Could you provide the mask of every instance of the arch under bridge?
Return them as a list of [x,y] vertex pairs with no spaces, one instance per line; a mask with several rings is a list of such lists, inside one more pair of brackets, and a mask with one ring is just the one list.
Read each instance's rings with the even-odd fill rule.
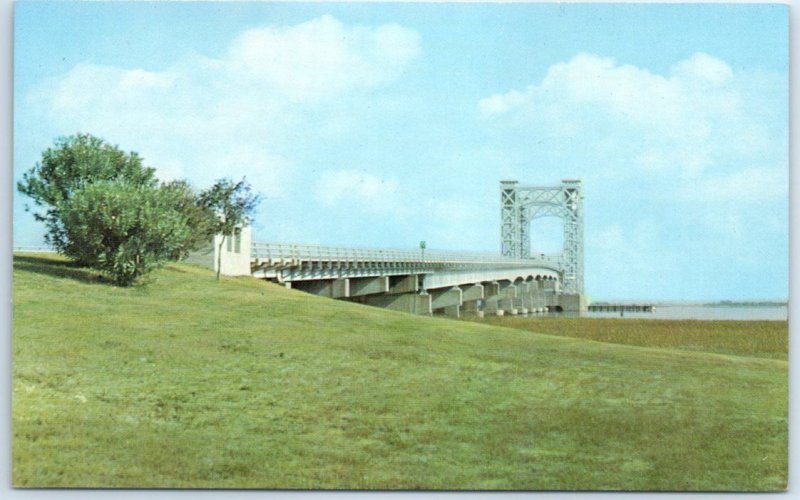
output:
[[[251,241],[249,227],[230,239],[222,251],[222,273],[227,274],[247,274],[281,283],[287,287],[322,296],[418,314],[442,313],[456,318],[462,314],[521,314],[556,310],[577,311],[586,310],[586,299],[583,293],[583,250],[582,199],[579,181],[565,181],[557,187],[520,187],[515,181],[503,181],[501,185],[501,236],[503,255],[417,250],[367,249]],[[564,252],[557,255],[531,255],[528,227],[533,219],[543,214],[564,219]]]

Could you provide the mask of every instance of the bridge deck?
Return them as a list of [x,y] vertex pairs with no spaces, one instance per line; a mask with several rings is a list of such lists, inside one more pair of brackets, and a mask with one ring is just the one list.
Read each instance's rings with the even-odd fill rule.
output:
[[330,267],[370,267],[390,269],[397,268],[407,272],[412,269],[416,272],[451,270],[462,270],[526,268],[542,268],[557,272],[560,268],[560,256],[551,256],[543,255],[536,258],[526,259],[512,258],[489,254],[460,252],[388,249],[351,248],[302,244],[252,242],[251,261],[253,270],[277,270],[300,267],[306,264]]

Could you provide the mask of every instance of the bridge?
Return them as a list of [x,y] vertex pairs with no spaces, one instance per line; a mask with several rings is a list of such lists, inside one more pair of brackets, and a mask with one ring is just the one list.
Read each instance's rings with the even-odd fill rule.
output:
[[[583,288],[583,243],[582,198],[580,181],[566,180],[559,186],[535,187],[519,186],[516,181],[501,182],[501,229],[502,255],[418,250],[349,248],[312,245],[258,242],[252,241],[249,227],[228,238],[222,252],[222,274],[246,274],[280,283],[287,287],[322,296],[417,314],[442,314],[458,318],[462,314],[524,314],[558,310],[579,311],[587,309]],[[564,251],[558,255],[531,254],[529,227],[532,220],[544,216],[560,217],[564,222]],[[218,248],[218,236],[212,247]]]

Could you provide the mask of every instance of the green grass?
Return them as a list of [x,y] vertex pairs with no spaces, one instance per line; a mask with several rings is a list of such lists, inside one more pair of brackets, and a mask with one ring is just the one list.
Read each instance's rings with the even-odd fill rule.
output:
[[493,325],[527,330],[534,332],[619,344],[717,353],[739,356],[760,357],[788,361],[788,321],[716,321],[590,318],[546,317],[486,317],[482,322]]
[[170,266],[156,273],[148,286],[124,289],[98,283],[95,274],[45,256],[16,256],[14,271],[13,404],[13,485],[24,487],[194,487],[245,488],[783,490],[787,481],[787,361],[779,359],[621,345],[554,336],[484,324],[413,316],[311,296],[250,278],[215,280],[209,271],[186,265]]

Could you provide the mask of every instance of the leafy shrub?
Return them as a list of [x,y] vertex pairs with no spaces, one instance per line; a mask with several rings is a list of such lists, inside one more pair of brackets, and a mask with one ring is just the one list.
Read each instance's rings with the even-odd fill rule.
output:
[[105,181],[93,183],[72,193],[70,199],[59,203],[58,208],[63,225],[65,238],[64,253],[107,274],[115,284],[126,286],[134,283],[137,279],[165,261],[174,259],[175,253],[181,251],[190,233],[186,215],[177,209],[180,193],[173,190],[144,185]]
[[44,210],[34,213],[34,217],[45,224],[47,232],[45,238],[58,252],[82,264],[106,272],[118,285],[130,285],[138,278],[166,260],[179,260],[188,256],[189,252],[209,243],[215,234],[223,234],[222,242],[233,233],[236,228],[248,223],[259,198],[244,180],[237,183],[224,178],[210,188],[198,194],[187,181],[177,180],[159,185],[154,169],[144,166],[140,157],[134,152],[127,153],[99,138],[88,134],[78,134],[59,138],[54,146],[43,151],[41,161],[24,174],[16,188]]
[[99,138],[88,134],[78,134],[57,139],[55,145],[42,153],[41,161],[23,175],[23,180],[17,183],[18,190],[32,199],[35,205],[44,208],[43,212],[33,213],[36,220],[44,222],[47,229],[45,240],[59,252],[71,255],[68,229],[65,225],[59,208],[71,199],[76,192],[95,182],[116,181],[134,185],[156,187],[157,181],[154,169],[143,166],[141,158],[134,152],[127,153]]

